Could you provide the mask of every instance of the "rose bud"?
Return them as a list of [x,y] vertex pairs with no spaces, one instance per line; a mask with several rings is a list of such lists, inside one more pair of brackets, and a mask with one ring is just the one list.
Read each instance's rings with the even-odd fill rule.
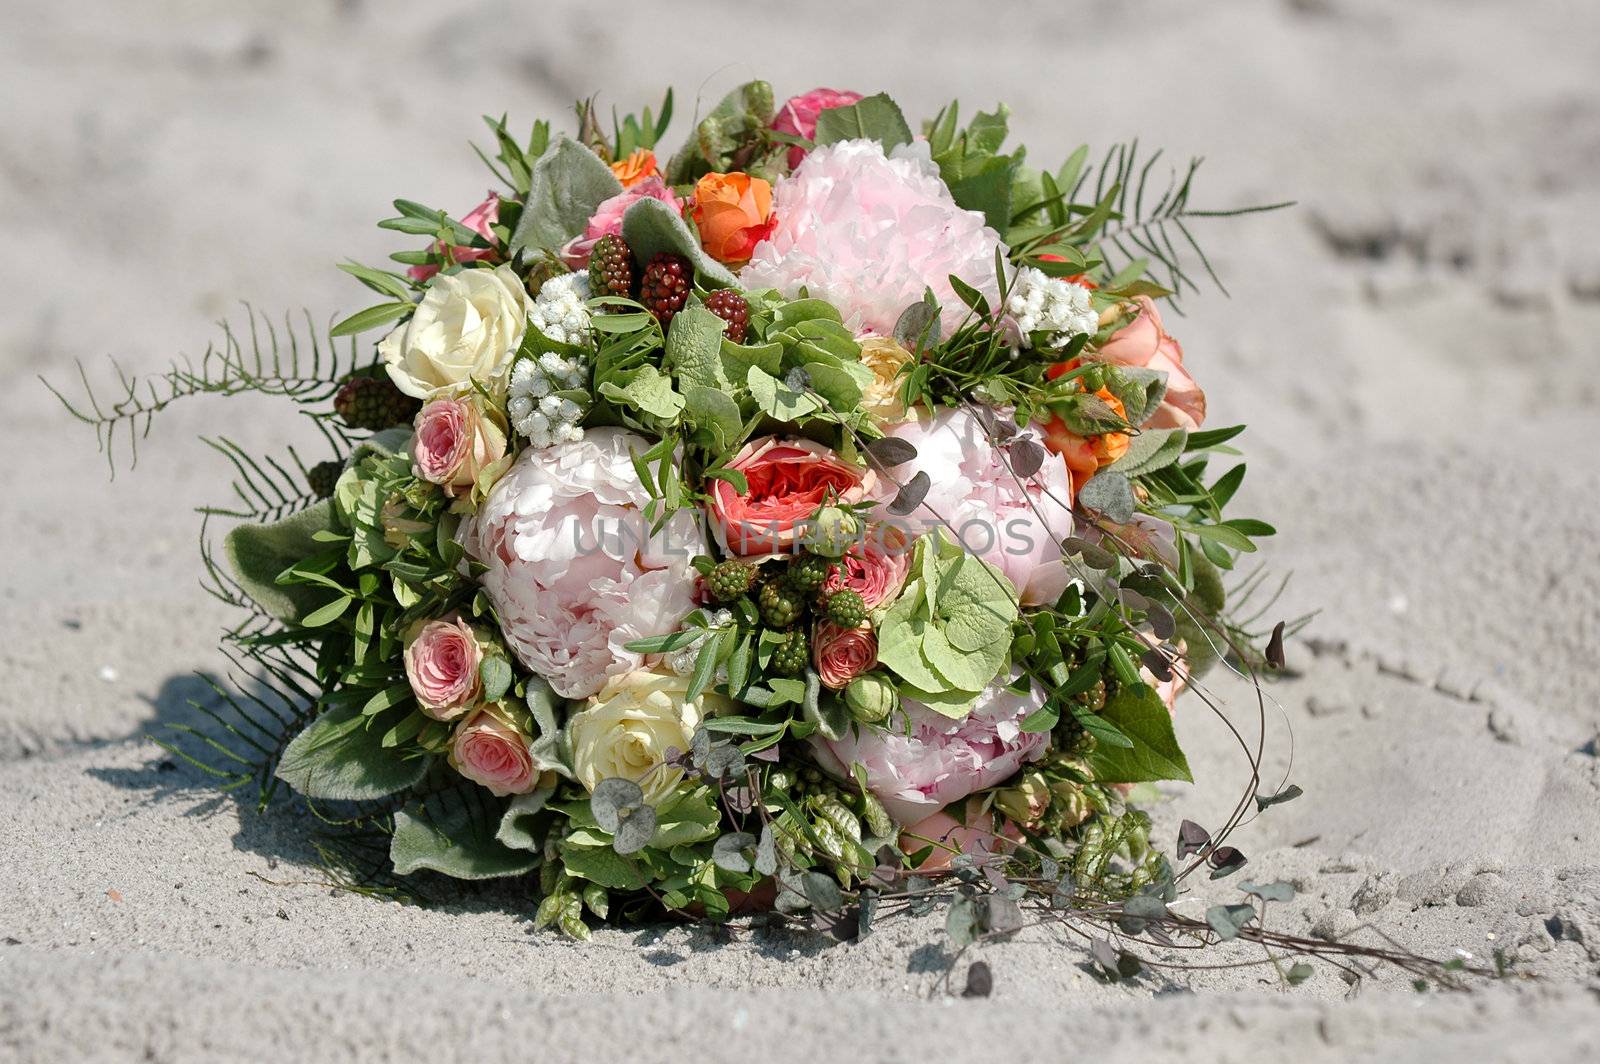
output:
[[891,682],[882,673],[867,673],[852,680],[844,691],[844,702],[855,720],[865,724],[880,724],[898,707],[899,697]]

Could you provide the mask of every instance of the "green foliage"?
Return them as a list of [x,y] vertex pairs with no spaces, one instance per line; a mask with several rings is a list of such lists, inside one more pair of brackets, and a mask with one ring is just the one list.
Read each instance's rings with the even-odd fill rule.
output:
[[1023,148],[1008,155],[999,153],[1008,131],[1009,108],[1002,104],[993,112],[977,114],[965,129],[959,127],[959,104],[952,102],[927,125],[926,130],[932,155],[957,204],[966,209],[981,211],[991,227],[1005,234],[1011,222],[1016,195],[1015,187],[1022,176]]
[[318,717],[287,746],[275,774],[301,794],[311,798],[342,801],[365,801],[383,798],[419,783],[428,769],[428,758],[418,757],[405,758],[397,751],[382,745],[387,724],[392,722],[407,708],[403,702],[395,704],[401,713],[393,710],[369,716],[356,705],[337,706]]
[[1173,731],[1171,714],[1153,688],[1143,683],[1122,688],[1099,714],[1132,742],[1127,748],[1098,743],[1088,759],[1097,781],[1104,783],[1127,783],[1162,780],[1192,781],[1189,766]]
[[698,121],[689,139],[667,164],[664,173],[668,184],[687,184],[712,171],[743,170],[763,176],[772,175],[788,148],[770,137],[770,128],[775,109],[774,95],[769,83],[757,80],[743,84],[729,93],[703,118]]
[[621,183],[607,164],[581,143],[561,136],[556,142],[531,168],[529,190],[517,227],[507,246],[511,254],[528,249],[555,252],[564,244],[581,233],[600,203],[622,191]]
[[395,873],[406,876],[426,868],[458,879],[473,880],[518,876],[533,871],[541,861],[539,853],[509,847],[495,837],[504,812],[504,799],[495,799],[475,784],[466,783],[410,803],[395,813],[391,852]]
[[816,147],[850,139],[870,139],[878,141],[887,153],[895,147],[912,141],[911,131],[900,108],[887,94],[879,93],[849,105],[825,110],[818,115],[813,141]]
[[622,233],[638,262],[649,263],[656,255],[664,252],[682,255],[693,265],[696,284],[703,289],[736,287],[737,281],[729,270],[706,253],[679,213],[661,201],[651,198],[642,198],[631,205],[624,215]]

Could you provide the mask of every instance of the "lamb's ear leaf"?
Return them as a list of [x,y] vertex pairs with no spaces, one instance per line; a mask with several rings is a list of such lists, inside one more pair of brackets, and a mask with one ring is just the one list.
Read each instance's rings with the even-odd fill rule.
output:
[[712,289],[737,287],[737,281],[729,270],[706,253],[678,212],[662,201],[644,197],[632,204],[624,214],[622,232],[638,263],[648,264],[655,255],[664,252],[679,254],[690,260],[695,272],[695,281],[700,287]]
[[312,538],[318,533],[334,529],[334,516],[331,501],[324,500],[271,524],[242,524],[230,530],[224,540],[224,553],[234,577],[244,592],[275,620],[292,624],[328,603],[329,592],[326,588],[311,584],[280,585],[275,581],[284,571],[324,549],[326,545]]
[[528,794],[514,796],[507,807],[495,835],[497,841],[514,849],[532,851],[542,850],[543,838],[535,834],[531,820],[542,810],[555,792],[555,785],[535,790]]
[[432,759],[425,757],[403,757],[399,750],[381,745],[387,727],[378,718],[368,719],[362,715],[360,702],[334,707],[315,719],[287,746],[274,774],[301,794],[313,799],[347,801],[376,800],[413,786],[423,778]]
[[621,193],[622,185],[609,166],[585,145],[563,136],[532,166],[529,193],[516,228],[509,242],[509,251],[513,254],[527,248],[543,249],[553,252],[583,232],[588,221],[602,202]]
[[541,854],[508,847],[495,837],[502,820],[503,803],[472,785],[457,790],[443,792],[409,804],[395,814],[390,854],[396,874],[408,875],[425,868],[459,879],[474,880],[518,876],[534,870],[541,862]]

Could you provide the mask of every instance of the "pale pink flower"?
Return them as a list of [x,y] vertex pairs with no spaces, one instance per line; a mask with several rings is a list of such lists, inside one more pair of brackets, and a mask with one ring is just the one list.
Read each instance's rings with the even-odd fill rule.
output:
[[[499,194],[490,192],[485,200],[471,210],[461,220],[466,227],[478,233],[493,243],[494,237],[491,227],[498,221]],[[450,258],[457,263],[479,261],[496,255],[496,248],[476,248],[448,245],[447,250]],[[407,271],[408,276],[417,282],[425,282],[439,272],[439,266],[432,264],[412,265]],[[431,249],[436,252],[441,250],[441,243],[436,240]]]
[[498,796],[528,793],[533,789],[539,777],[529,739],[487,709],[481,709],[458,725],[451,741],[449,763],[463,776],[485,787]]
[[682,212],[683,204],[659,176],[651,176],[641,180],[600,204],[588,222],[582,236],[575,238],[561,249],[561,255],[568,266],[575,270],[586,268],[594,245],[603,235],[621,235],[624,214],[630,206],[643,199],[654,199],[664,202],[676,212]]
[[[852,105],[863,98],[859,93],[820,87],[791,98],[782,105],[771,124],[772,130],[810,140],[814,138],[819,115],[825,110]],[[794,144],[789,150],[787,160],[791,169],[799,166],[808,153],[807,149]]]
[[414,421],[413,452],[413,470],[420,479],[439,485],[452,497],[470,490],[485,467],[505,456],[506,434],[483,412],[475,398],[442,398],[431,401],[420,410]]
[[911,548],[908,535],[891,525],[872,524],[862,540],[852,545],[829,576],[824,586],[827,592],[848,589],[860,594],[867,609],[874,610],[886,605],[899,595],[908,574]]
[[693,556],[709,552],[696,512],[681,509],[661,532],[652,537],[642,511],[650,498],[629,457],[648,450],[652,441],[619,428],[594,428],[581,440],[523,454],[493,489],[475,517],[463,523],[461,539],[470,556],[487,566],[480,580],[498,614],[507,643],[523,665],[544,678],[565,698],[592,696],[609,677],[641,668],[644,656],[625,649],[626,642],[672,631],[694,606]]
[[1045,732],[1022,733],[1020,723],[1043,704],[1043,694],[1031,683],[1027,694],[1017,694],[998,681],[982,692],[967,717],[955,721],[907,698],[883,728],[861,725],[838,741],[814,735],[809,743],[820,767],[843,780],[853,779],[853,766],[859,765],[865,770],[868,789],[882,800],[889,813],[902,825],[914,824],[951,803],[1002,781],[1045,753],[1049,737]]
[[[1065,464],[1048,455],[1032,478],[1018,479],[1007,465],[1007,453],[990,442],[982,422],[967,408],[954,408],[920,416],[886,429],[888,434],[909,441],[918,451],[916,459],[895,468],[896,480],[904,484],[920,471],[930,477],[930,487],[921,507],[906,518],[923,528],[942,528],[946,538],[956,540],[970,553],[999,568],[1019,592],[1021,605],[1052,605],[1070,583],[1073,575],[1062,558],[1061,541],[1073,535],[1070,474]],[[1022,429],[1007,446],[1024,439],[1040,440],[1035,429]],[[892,499],[892,487],[884,487],[879,494]]]
[[1137,296],[1134,301],[1139,306],[1139,314],[1130,323],[1115,333],[1096,351],[1089,353],[1089,358],[1120,365],[1161,371],[1167,373],[1167,388],[1163,400],[1146,421],[1145,427],[1196,430],[1203,424],[1206,412],[1206,396],[1184,366],[1182,349],[1177,340],[1166,332],[1158,308],[1149,296]]
[[423,713],[438,720],[451,720],[462,715],[478,697],[481,689],[479,669],[482,657],[480,646],[471,627],[455,613],[413,625],[408,632],[403,653],[404,666],[410,686]]
[[905,828],[900,838],[902,852],[913,854],[931,846],[933,851],[916,867],[920,871],[941,871],[947,869],[957,854],[967,854],[983,864],[988,858],[1013,850],[1023,837],[1015,824],[989,811],[969,813],[964,821],[956,819],[950,812],[940,810]]
[[945,336],[953,332],[968,311],[948,282],[952,273],[985,295],[992,307],[999,303],[995,264],[1001,239],[978,212],[958,208],[923,142],[899,146],[887,157],[877,141],[851,139],[815,149],[792,175],[776,183],[774,212],[779,221],[770,238],[756,247],[740,278],[744,288],[774,288],[787,298],[797,298],[803,289],[840,309],[847,325],[858,331],[890,336],[901,313],[931,288],[940,305]]

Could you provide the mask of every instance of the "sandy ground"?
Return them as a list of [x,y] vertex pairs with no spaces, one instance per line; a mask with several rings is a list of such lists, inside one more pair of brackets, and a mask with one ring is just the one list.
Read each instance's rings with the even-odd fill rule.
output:
[[[1600,675],[1588,662],[1600,638],[1600,556],[1593,442],[1600,416],[1600,12],[1584,0],[1251,0],[1215,5],[1053,4],[695,5],[635,13],[622,4],[195,3],[4,4],[0,52],[0,222],[12,251],[0,259],[0,405],[7,540],[0,623],[0,1060],[435,1059],[1014,1059],[1589,1060],[1600,1058]],[[1322,610],[1272,694],[1268,762],[1307,791],[1239,833],[1257,879],[1288,878],[1302,893],[1278,918],[1291,931],[1372,936],[1365,923],[1433,956],[1504,951],[1528,978],[1466,995],[1420,995],[1382,978],[1351,1000],[1330,971],[1285,994],[1254,969],[1168,973],[1113,988],[1091,978],[1082,951],[1039,929],[981,952],[996,974],[991,1000],[946,998],[939,928],[914,921],[888,925],[857,946],[768,933],[724,943],[706,930],[603,931],[585,947],[530,932],[526,901],[500,889],[466,890],[442,908],[401,907],[319,887],[299,817],[258,817],[169,760],[144,736],[191,717],[222,613],[197,592],[192,506],[216,497],[225,469],[194,433],[224,433],[258,446],[301,432],[280,409],[242,401],[174,410],[147,440],[140,471],[109,482],[86,431],[71,424],[34,379],[110,353],[142,371],[202,347],[241,299],[326,320],[358,306],[363,292],[332,268],[339,257],[377,261],[395,245],[372,225],[395,195],[466,208],[490,182],[466,147],[483,109],[559,117],[580,93],[632,107],[675,83],[682,107],[757,74],[790,91],[820,83],[893,92],[915,113],[958,93],[969,106],[1004,98],[1038,159],[1134,133],[1179,155],[1210,153],[1200,190],[1215,206],[1296,197],[1295,211],[1203,230],[1234,298],[1195,297],[1175,325],[1221,425],[1249,417],[1247,505],[1282,530],[1266,561],[1295,578],[1274,616]],[[1241,788],[1241,762],[1220,724],[1190,703],[1181,727],[1201,784],[1167,789],[1158,822],[1217,821]],[[1242,722],[1254,722],[1243,686],[1216,680]]]

